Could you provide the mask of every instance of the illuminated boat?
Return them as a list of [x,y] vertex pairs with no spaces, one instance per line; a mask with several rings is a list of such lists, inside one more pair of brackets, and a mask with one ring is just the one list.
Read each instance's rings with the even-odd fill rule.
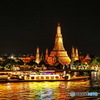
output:
[[[90,77],[88,76],[81,76],[71,77],[69,73],[63,72],[64,73],[59,72],[59,74],[57,71],[57,73],[53,70],[48,70],[44,71],[37,72],[29,71],[24,72],[26,71],[23,72],[21,71],[19,72],[20,71],[16,72],[18,71],[14,72],[12,71],[8,72],[8,75],[6,71],[6,75],[0,75],[0,77],[4,77],[3,81],[1,78],[0,82],[27,82],[42,81],[66,81],[81,80],[87,79]],[[1,73],[4,74],[4,72]]]

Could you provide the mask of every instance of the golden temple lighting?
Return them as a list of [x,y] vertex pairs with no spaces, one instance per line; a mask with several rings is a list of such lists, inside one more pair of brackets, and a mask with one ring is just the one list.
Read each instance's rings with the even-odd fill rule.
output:
[[59,23],[57,27],[57,32],[55,40],[55,44],[53,49],[48,57],[47,62],[51,65],[55,64],[57,60],[57,58],[59,62],[64,65],[69,64],[70,64],[71,60],[68,55],[67,52],[66,50],[65,52],[65,49],[63,45],[63,38],[61,32],[61,27]]

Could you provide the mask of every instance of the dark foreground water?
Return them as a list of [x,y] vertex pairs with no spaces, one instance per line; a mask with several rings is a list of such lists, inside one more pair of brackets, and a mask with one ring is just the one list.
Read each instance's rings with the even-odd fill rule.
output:
[[0,83],[0,100],[100,100],[100,94],[97,96],[70,96],[70,92],[72,91],[77,92],[95,92],[100,93],[100,72],[93,72],[92,75],[92,81],[89,80],[85,81],[77,81],[65,82],[61,81],[55,82],[26,82],[10,83]]

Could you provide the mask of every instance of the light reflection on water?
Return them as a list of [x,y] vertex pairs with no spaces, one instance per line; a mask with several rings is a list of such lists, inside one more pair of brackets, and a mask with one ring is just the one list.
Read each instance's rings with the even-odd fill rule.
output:
[[[11,83],[0,83],[0,100],[61,100],[62,98],[66,98],[62,100],[71,100],[71,98],[76,100],[80,100],[81,97],[74,97],[70,97],[69,93],[72,91],[79,92],[85,92],[94,91],[94,89],[91,90],[90,87],[99,86],[100,80],[100,76],[99,76],[100,74],[99,73],[95,73],[98,75],[97,78],[93,72],[92,79],[93,77],[93,80],[92,84],[89,80],[85,81],[77,81],[65,82],[61,81],[55,82],[27,82]],[[89,97],[82,97],[82,100],[88,100],[85,98],[91,98]],[[99,97],[95,97],[99,99],[97,100],[100,100],[100,98]],[[95,90],[96,91],[100,92],[100,91],[97,90],[99,89]],[[79,98],[77,99],[74,98]]]

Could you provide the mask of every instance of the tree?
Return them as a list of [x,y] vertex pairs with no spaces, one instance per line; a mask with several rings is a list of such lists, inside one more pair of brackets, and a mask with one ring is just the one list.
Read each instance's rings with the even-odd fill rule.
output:
[[24,65],[24,62],[20,59],[18,59],[17,64],[20,65]]
[[31,60],[30,62],[26,63],[26,65],[37,65],[37,63],[35,61]]
[[100,57],[95,57],[90,64],[90,65],[100,67]]

